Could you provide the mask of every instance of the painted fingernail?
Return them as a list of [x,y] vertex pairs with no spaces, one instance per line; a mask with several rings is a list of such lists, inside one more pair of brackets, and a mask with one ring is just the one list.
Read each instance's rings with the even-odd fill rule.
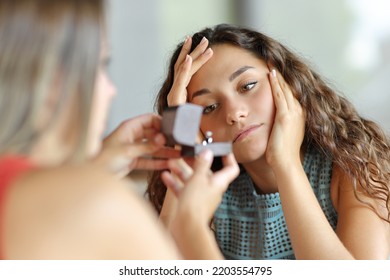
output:
[[272,69],[271,74],[273,77],[276,77],[276,70],[274,69]]
[[201,44],[205,43],[207,40],[207,38],[205,37],[203,37],[200,43]]
[[204,55],[208,55],[211,54],[212,50],[213,49],[209,48],[204,52]]

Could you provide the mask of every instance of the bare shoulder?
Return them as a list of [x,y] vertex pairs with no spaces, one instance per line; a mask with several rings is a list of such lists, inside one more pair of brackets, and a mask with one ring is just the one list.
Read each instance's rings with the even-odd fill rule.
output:
[[[383,209],[378,201],[360,193],[360,185],[354,186],[354,182],[350,175],[345,172],[338,166],[334,165],[332,174],[331,193],[333,203],[338,214],[338,221],[336,233],[347,248],[355,257],[362,259],[369,259],[374,258],[385,259],[389,257],[390,249],[390,224],[379,217],[384,215]],[[357,191],[358,197],[356,195]]]
[[[354,182],[350,174],[346,173],[341,167],[334,163],[332,171],[331,192],[332,200],[336,209],[336,210],[340,207],[346,202],[351,206],[362,207],[366,207],[371,204],[376,211],[385,217],[387,216],[387,213],[384,213],[384,209],[387,212],[383,203],[383,201],[378,201],[366,194],[366,192],[362,191],[362,188],[357,179],[355,187]],[[369,187],[374,192],[376,182],[372,181]],[[344,198],[343,200],[340,198]]]
[[7,205],[6,224],[6,256],[13,258],[100,259],[118,259],[177,258],[178,254],[169,236],[157,222],[157,217],[148,204],[140,197],[132,191],[128,184],[117,179],[107,172],[92,165],[85,165],[56,168],[31,172],[17,182],[11,189]]

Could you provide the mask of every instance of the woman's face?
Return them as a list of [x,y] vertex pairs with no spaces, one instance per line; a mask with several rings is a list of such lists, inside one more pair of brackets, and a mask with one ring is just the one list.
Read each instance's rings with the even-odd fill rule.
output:
[[90,127],[88,141],[88,151],[89,155],[95,155],[100,150],[101,146],[101,138],[104,132],[106,126],[108,114],[112,99],[116,93],[116,89],[111,80],[108,74],[107,70],[109,58],[109,51],[108,44],[107,40],[103,40],[101,47],[99,62],[95,84],[95,89],[90,120]]
[[238,162],[243,163],[251,162],[264,156],[274,120],[275,108],[268,76],[270,71],[265,62],[259,59],[247,50],[226,44],[222,44],[212,47],[214,53],[212,57],[192,78],[188,87],[188,98],[190,102],[204,107],[201,128],[202,132],[212,131],[214,142],[229,141],[233,142],[233,151]]

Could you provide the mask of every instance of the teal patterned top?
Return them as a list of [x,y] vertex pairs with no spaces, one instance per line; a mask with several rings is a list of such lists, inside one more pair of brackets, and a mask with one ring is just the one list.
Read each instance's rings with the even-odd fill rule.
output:
[[[295,259],[280,200],[279,193],[269,194],[258,194],[249,175],[244,171],[232,183],[224,195],[221,203],[214,216],[214,224],[216,239],[226,259]],[[307,148],[304,158],[303,167],[320,205],[333,229],[336,229],[337,219],[337,214],[332,204],[330,196],[330,186],[332,170],[332,159],[326,156],[314,147]]]

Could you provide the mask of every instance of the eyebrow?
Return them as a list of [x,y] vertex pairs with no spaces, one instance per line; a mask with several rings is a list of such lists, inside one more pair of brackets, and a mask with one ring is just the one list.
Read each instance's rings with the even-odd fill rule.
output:
[[196,97],[206,94],[211,93],[210,90],[206,89],[202,89],[200,90],[199,90],[193,93],[191,97],[191,101],[192,100]]
[[[249,69],[254,69],[254,67],[250,66],[243,66],[231,74],[228,79],[229,81],[230,82],[231,82],[240,75]],[[206,94],[211,93],[209,89],[204,88],[204,89],[199,90],[193,93],[191,97],[191,101],[192,100],[196,97]]]
[[229,80],[230,82],[234,80],[237,77],[249,69],[253,69],[255,67],[249,66],[244,66],[240,68],[234,72],[229,76]]

